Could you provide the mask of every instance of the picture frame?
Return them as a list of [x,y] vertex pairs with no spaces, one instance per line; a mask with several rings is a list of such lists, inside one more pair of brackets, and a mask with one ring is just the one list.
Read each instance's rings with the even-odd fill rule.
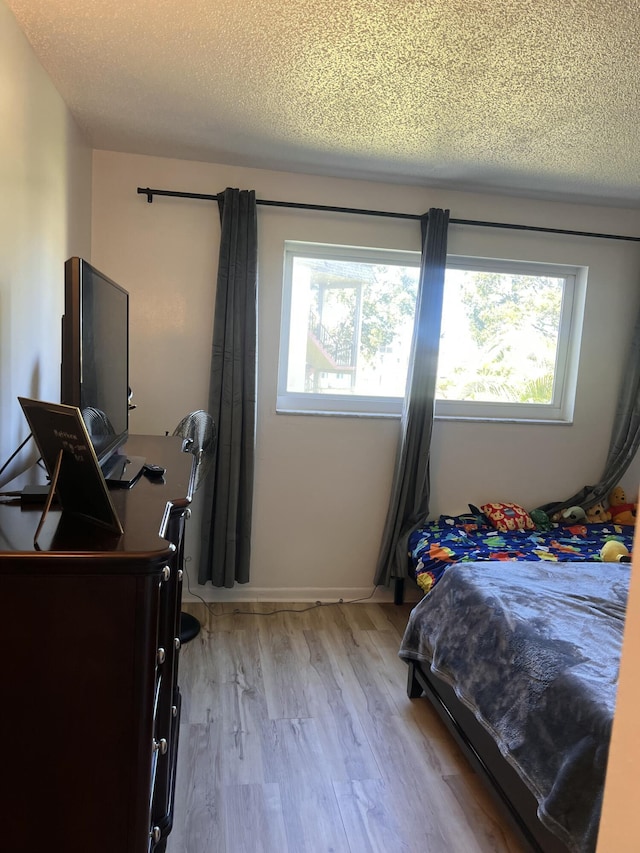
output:
[[123,534],[124,530],[117,514],[80,410],[76,407],[37,400],[19,396],[18,399],[51,481],[49,495],[33,541],[37,548],[37,539],[55,494],[63,512],[94,523],[114,533]]

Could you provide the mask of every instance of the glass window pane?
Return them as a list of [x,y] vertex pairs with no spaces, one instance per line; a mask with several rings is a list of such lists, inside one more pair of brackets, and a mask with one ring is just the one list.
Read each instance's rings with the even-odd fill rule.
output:
[[[587,271],[580,268],[526,261],[451,256],[447,259],[435,410],[437,417],[566,422],[572,419]],[[410,252],[290,242],[286,244],[281,353],[278,381],[277,411],[387,415],[401,412],[406,384],[419,276],[419,254]]]
[[415,267],[336,259],[294,256],[292,269],[291,310],[287,381],[287,392],[402,397],[405,390],[419,272]]
[[446,274],[442,329],[439,357],[437,392],[438,399],[447,400],[512,403],[552,404],[565,278],[455,269],[448,268]]

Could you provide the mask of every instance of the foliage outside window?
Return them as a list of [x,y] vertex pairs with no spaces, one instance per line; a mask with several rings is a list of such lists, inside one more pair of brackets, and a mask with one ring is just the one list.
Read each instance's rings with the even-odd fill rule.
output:
[[[277,411],[366,414],[399,414],[406,385],[419,275],[419,255],[414,253],[287,242],[285,250],[284,293]],[[567,421],[571,419],[575,381],[575,355],[580,338],[575,295],[580,269],[536,263],[450,256],[447,261],[436,395],[436,416],[444,417]]]

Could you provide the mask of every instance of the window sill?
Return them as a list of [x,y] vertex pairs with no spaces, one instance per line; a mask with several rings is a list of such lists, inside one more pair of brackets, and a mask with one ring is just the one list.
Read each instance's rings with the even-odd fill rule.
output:
[[[434,421],[442,421],[464,423],[479,423],[527,425],[573,426],[573,420],[553,419],[517,418],[482,416],[439,415],[435,414]],[[353,412],[345,411],[275,408],[276,415],[294,416],[331,417],[365,419],[400,419],[402,415],[398,413]]]
[[276,407],[276,415],[309,416],[355,418],[395,419],[400,420],[401,413],[384,413],[362,412],[337,411],[329,410],[325,411],[319,410],[289,409]]

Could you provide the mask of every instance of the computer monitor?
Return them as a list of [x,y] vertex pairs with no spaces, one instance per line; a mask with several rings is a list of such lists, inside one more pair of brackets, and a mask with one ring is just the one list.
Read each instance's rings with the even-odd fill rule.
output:
[[129,486],[137,478],[145,461],[139,457],[131,461],[120,451],[128,436],[129,386],[129,294],[124,288],[82,258],[72,257],[65,262],[65,302],[62,331],[61,404],[79,407],[100,465],[108,482]]

